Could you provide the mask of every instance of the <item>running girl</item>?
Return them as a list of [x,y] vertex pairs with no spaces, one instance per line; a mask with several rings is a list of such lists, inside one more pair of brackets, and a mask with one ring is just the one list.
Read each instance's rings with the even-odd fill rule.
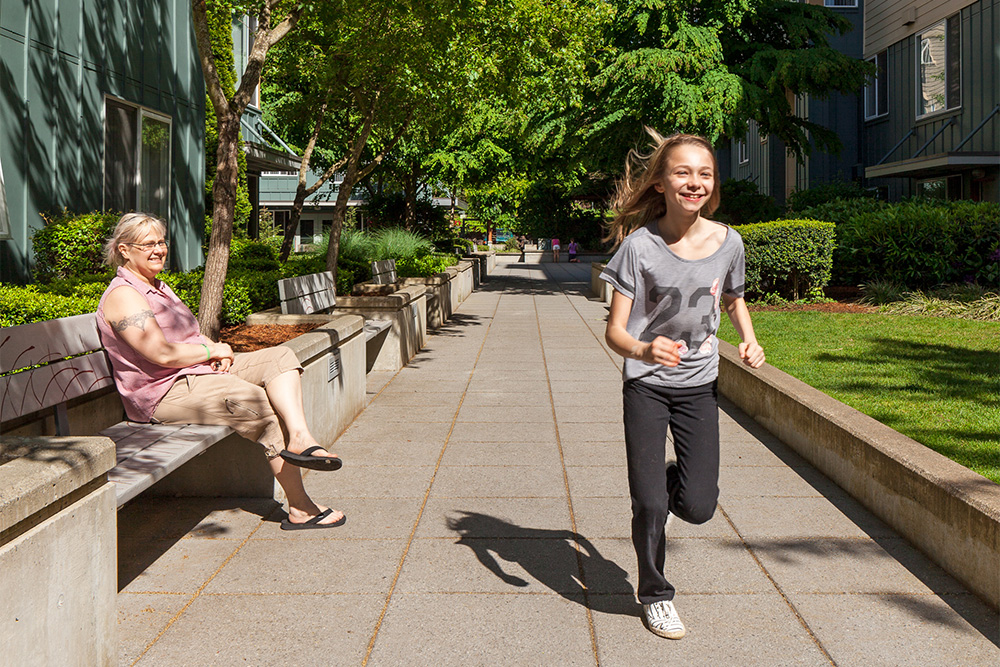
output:
[[[720,321],[720,300],[740,336],[739,355],[746,365],[756,369],[764,363],[764,352],[756,340],[743,295],[745,266],[743,242],[736,230],[702,216],[712,214],[719,204],[718,170],[711,144],[701,137],[679,133],[666,138],[647,128],[655,148],[648,157],[631,153],[614,202],[617,212],[607,237],[620,247],[601,275],[614,289],[605,335],[610,348],[624,357],[623,407],[628,473],[632,510],[632,538],[638,561],[637,595],[650,630],[660,636],[678,640],[687,632],[673,604],[675,589],[664,576],[666,523],[673,516],[698,525],[713,517],[718,498],[719,442],[717,393],[718,351],[717,331]],[[668,425],[672,434],[676,461],[666,465],[665,447]]]

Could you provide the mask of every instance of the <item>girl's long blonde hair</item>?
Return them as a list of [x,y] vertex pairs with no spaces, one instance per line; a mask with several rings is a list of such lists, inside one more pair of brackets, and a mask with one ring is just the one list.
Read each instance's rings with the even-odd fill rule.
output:
[[615,249],[633,231],[663,216],[667,210],[663,193],[656,191],[654,186],[663,182],[670,153],[676,147],[682,145],[693,145],[706,149],[712,157],[715,186],[701,212],[711,215],[720,204],[719,171],[712,144],[704,137],[688,134],[674,134],[665,138],[651,128],[645,127],[652,140],[652,151],[646,156],[632,149],[627,157],[624,177],[619,181],[612,207],[616,212],[616,217],[608,224],[608,232],[603,240],[612,242]]

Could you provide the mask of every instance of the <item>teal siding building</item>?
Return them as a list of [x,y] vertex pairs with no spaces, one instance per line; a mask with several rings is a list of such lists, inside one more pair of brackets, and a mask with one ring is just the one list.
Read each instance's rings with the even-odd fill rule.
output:
[[59,211],[144,210],[167,219],[173,268],[187,270],[203,263],[201,245],[204,227],[204,124],[206,96],[188,4],[165,0],[84,0],[72,3],[49,0],[4,0],[0,6],[0,208],[0,280],[28,283],[32,268],[31,235],[45,223],[39,214]]

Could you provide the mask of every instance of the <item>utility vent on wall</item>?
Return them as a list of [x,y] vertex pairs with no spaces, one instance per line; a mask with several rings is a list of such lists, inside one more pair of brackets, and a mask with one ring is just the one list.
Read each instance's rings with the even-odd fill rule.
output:
[[340,354],[339,350],[335,350],[331,355],[329,359],[328,372],[328,382],[332,381],[340,375],[341,368],[340,363]]

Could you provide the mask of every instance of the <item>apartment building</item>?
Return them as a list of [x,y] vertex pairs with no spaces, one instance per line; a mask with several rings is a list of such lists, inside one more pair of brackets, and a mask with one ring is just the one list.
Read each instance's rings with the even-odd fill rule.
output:
[[856,29],[830,41],[835,48],[851,57],[864,58],[875,64],[878,72],[857,95],[831,95],[828,99],[794,98],[795,112],[836,132],[844,146],[839,155],[816,151],[799,163],[788,154],[783,143],[759,134],[753,121],[747,125],[747,135],[718,151],[723,178],[747,179],[782,203],[789,193],[835,180],[853,180],[891,200],[913,195],[997,201],[1000,154],[1000,0],[823,0],[826,6],[851,21]]
[[998,201],[998,173],[1000,169],[1000,0],[926,0],[922,2],[895,0],[867,0],[864,30],[864,57],[877,64],[880,71],[864,90],[864,116],[862,150],[865,184],[879,189],[890,199],[913,195]]

